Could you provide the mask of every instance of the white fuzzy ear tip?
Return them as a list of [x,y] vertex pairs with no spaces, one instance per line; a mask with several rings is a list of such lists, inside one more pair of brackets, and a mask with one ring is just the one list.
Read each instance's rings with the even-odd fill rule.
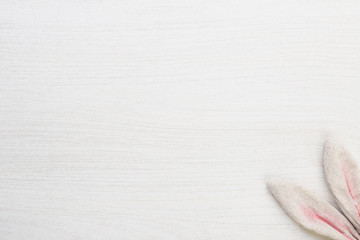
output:
[[325,149],[324,147],[325,153],[330,154],[338,152],[340,152],[344,151],[344,149],[343,145],[336,140],[334,139],[328,139],[325,143]]
[[286,185],[285,181],[277,178],[274,178],[267,181],[267,186],[269,190],[272,194],[275,194],[279,189],[280,188],[284,188],[284,185]]
[[342,147],[342,145],[339,140],[338,140],[334,138],[330,138],[325,141],[325,146],[337,148]]
[[276,185],[276,181],[272,179],[267,181],[267,186],[270,191],[271,193],[272,191],[272,190]]

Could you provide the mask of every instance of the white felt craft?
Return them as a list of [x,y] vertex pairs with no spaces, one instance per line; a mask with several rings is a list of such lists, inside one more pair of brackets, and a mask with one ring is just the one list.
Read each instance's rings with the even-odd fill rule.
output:
[[337,240],[359,240],[360,215],[359,206],[360,192],[359,188],[360,180],[360,176],[358,167],[355,161],[345,149],[340,145],[329,140],[325,145],[324,152],[324,167],[327,181],[334,196],[344,215],[343,215],[331,205],[314,194],[304,189],[300,186],[294,183],[279,180],[275,180],[268,182],[268,188],[274,197],[291,218],[303,227],[324,236]]
[[359,232],[360,228],[360,219],[359,198],[360,194],[359,187],[360,179],[359,170],[357,165],[355,161],[345,149],[340,145],[334,142],[328,142],[325,144],[324,157],[324,167],[327,181],[332,192],[335,198],[337,203],[343,212],[346,216],[356,228]]
[[275,198],[291,218],[295,220],[298,224],[307,229],[315,232],[321,235],[329,237],[333,239],[340,240],[359,239],[359,235],[347,219],[328,203],[326,201],[322,200],[304,189],[295,183],[280,181],[272,181],[268,183],[269,189]]

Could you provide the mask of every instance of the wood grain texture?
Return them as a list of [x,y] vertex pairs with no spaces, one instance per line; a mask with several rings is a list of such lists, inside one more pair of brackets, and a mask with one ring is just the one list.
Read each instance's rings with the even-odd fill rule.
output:
[[200,0],[64,1],[14,1],[2,0],[0,11],[0,240],[85,239],[158,240],[318,239],[297,227],[282,211],[267,191],[264,181],[274,175],[294,179],[333,202],[326,186],[321,164],[323,142],[330,135],[337,135],[345,140],[350,151],[360,160],[360,1],[292,0],[288,1],[240,0],[204,1]]

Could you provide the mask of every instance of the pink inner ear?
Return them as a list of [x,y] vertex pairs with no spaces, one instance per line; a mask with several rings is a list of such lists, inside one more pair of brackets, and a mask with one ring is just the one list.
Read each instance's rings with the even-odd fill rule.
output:
[[339,221],[331,217],[331,219],[323,217],[316,213],[317,212],[307,207],[303,207],[303,209],[305,216],[307,216],[309,220],[314,221],[320,221],[326,224],[340,233],[348,239],[351,240],[357,239],[349,236],[342,230],[337,226],[339,226],[344,228],[348,230],[348,232],[350,232],[349,228],[340,223]]
[[360,218],[360,210],[359,206],[355,197],[352,189],[353,187],[350,181],[348,171],[348,166],[345,164],[343,164],[342,169],[343,173],[346,183],[347,188],[350,195],[354,202],[354,204]]

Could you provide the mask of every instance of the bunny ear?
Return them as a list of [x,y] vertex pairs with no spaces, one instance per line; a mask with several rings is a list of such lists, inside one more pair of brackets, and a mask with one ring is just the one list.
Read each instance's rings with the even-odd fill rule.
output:
[[328,141],[325,145],[324,154],[324,167],[327,181],[334,196],[338,204],[342,211],[358,231],[360,230],[360,176],[359,169],[355,161],[345,149],[337,143]]
[[273,181],[268,183],[268,188],[275,198],[290,217],[300,225],[305,228],[312,231],[335,240],[356,240],[360,239],[359,235],[348,220],[327,202],[316,197],[296,184],[282,181]]

